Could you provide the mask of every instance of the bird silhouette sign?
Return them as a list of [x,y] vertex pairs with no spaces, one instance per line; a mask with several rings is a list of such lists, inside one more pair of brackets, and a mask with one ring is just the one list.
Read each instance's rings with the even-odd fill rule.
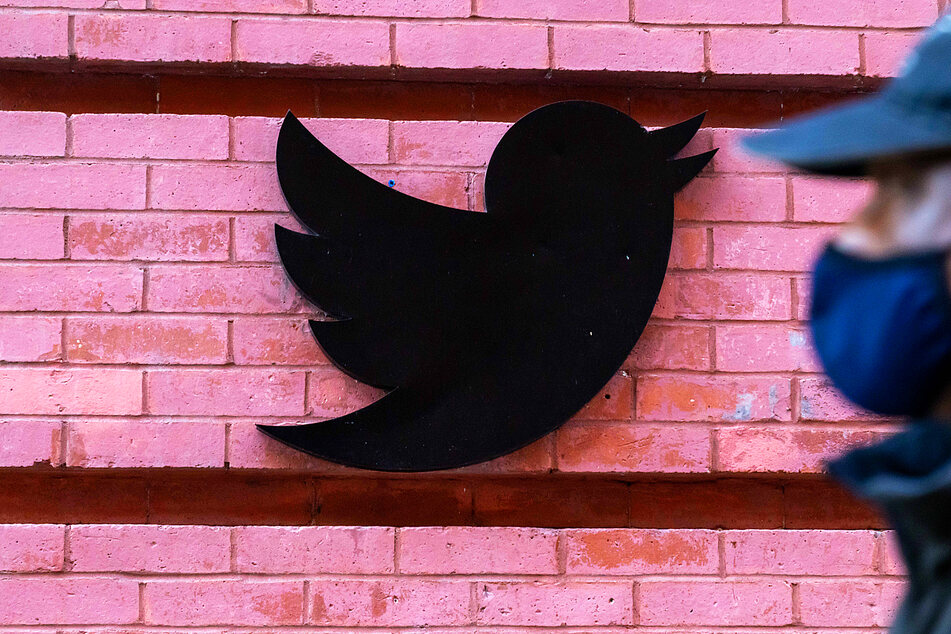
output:
[[311,331],[328,358],[341,370],[361,382],[389,390],[382,398],[362,409],[329,421],[290,425],[258,425],[262,432],[300,451],[344,465],[384,471],[426,471],[466,466],[508,454],[555,430],[598,394],[626,359],[648,321],[665,275],[672,240],[673,196],[705,166],[715,151],[673,160],[699,129],[703,114],[671,127],[649,132],[624,112],[585,100],[548,104],[522,117],[502,136],[486,168],[484,213],[449,208],[411,197],[364,175],[327,149],[289,112],[283,122],[277,146],[277,170],[282,191],[295,217],[313,233],[302,234],[276,225],[276,243],[283,266],[298,290],[331,319],[310,321]]

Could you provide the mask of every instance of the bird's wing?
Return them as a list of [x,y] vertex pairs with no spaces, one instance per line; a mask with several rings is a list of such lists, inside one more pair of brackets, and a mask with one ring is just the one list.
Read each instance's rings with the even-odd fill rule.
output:
[[425,202],[387,187],[355,169],[320,143],[290,112],[282,125],[277,148],[277,168],[282,191],[293,214],[316,235],[294,232],[279,226],[275,228],[278,252],[289,277],[307,299],[339,321],[312,323],[312,329],[318,342],[336,365],[362,382],[383,387],[403,386],[410,377],[435,363],[448,327],[456,328],[465,321],[462,312],[472,276],[461,274],[470,267],[485,229],[484,215]]

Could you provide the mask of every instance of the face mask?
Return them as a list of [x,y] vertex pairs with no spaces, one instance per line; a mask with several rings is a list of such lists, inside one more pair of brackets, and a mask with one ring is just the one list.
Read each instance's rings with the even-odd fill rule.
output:
[[923,417],[951,380],[951,301],[946,274],[947,248],[880,259],[868,259],[848,254],[829,244],[814,268],[810,328],[819,358],[833,384],[849,399],[863,408],[882,415]]

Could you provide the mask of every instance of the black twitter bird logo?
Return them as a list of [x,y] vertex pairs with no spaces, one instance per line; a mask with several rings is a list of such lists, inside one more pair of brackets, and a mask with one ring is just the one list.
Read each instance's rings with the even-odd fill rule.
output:
[[704,167],[716,150],[672,161],[698,130],[703,115],[652,133],[618,110],[594,102],[566,101],[544,106],[523,117],[506,132],[493,153],[485,174],[485,214],[456,210],[407,196],[362,174],[327,149],[289,112],[282,125],[277,148],[277,169],[284,196],[295,216],[316,235],[301,234],[276,226],[277,247],[286,271],[301,293],[335,320],[310,322],[314,336],[333,363],[359,381],[391,390],[385,396],[359,411],[325,422],[295,425],[258,425],[264,433],[303,452],[346,465],[386,471],[422,471],[458,467],[488,460],[520,448],[556,429],[598,393],[626,359],[648,321],[665,275],[672,235],[674,194]]

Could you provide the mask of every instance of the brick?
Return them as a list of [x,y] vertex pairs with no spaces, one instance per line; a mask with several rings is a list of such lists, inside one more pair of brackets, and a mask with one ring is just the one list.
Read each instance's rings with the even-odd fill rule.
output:
[[156,209],[247,211],[282,211],[287,208],[281,193],[275,167],[271,165],[210,165],[154,165],[151,174],[151,206]]
[[534,582],[484,582],[477,584],[476,595],[478,602],[477,623],[481,625],[572,626],[624,625],[633,623],[633,601],[631,584],[620,582],[565,582],[538,581]]
[[791,286],[788,279],[781,277],[742,273],[718,273],[713,275],[704,273],[690,274],[668,274],[654,310],[654,317],[694,319],[699,320],[722,319],[763,320],[785,320],[791,317]]
[[536,0],[525,1],[509,0],[480,0],[476,5],[477,15],[486,17],[581,21],[616,21],[627,22],[629,17],[629,6],[625,0],[565,0],[555,3]]
[[5,625],[108,624],[131,624],[138,619],[138,582],[133,579],[109,579],[54,577],[42,578],[12,578],[0,579],[0,623]]
[[611,378],[606,386],[572,417],[577,420],[629,420],[633,414],[633,379],[629,373],[622,370]]
[[140,10],[146,8],[146,0],[116,0],[116,2],[105,8],[100,0],[0,0],[0,6],[23,7],[45,7],[68,8],[95,9],[113,9]]
[[[66,132],[66,114],[54,112],[0,111],[0,155],[20,157],[26,156],[49,157],[65,156]],[[1,24],[4,17],[0,17]]]
[[70,121],[73,138],[72,155],[80,157],[177,159],[206,159],[211,160],[228,158],[229,133],[227,116],[158,114],[80,114],[71,116]]
[[788,379],[778,378],[755,378],[720,376],[653,376],[647,375],[638,377],[636,413],[639,420],[713,421],[790,420],[790,385]]
[[713,625],[736,626],[754,623],[758,626],[773,626],[788,625],[793,622],[791,589],[787,581],[775,580],[737,581],[716,580],[692,580],[688,581],[646,581],[639,584],[639,607],[640,625]]
[[469,69],[474,68],[498,70],[517,69],[544,69],[548,67],[548,47],[547,30],[545,26],[511,23],[490,23],[484,22],[468,24],[459,23],[397,22],[395,32],[395,64],[402,67],[421,68]]
[[[149,523],[166,524],[251,525],[307,525],[313,521],[314,485],[304,478],[276,478],[232,471],[225,477],[214,478],[211,474],[201,478],[155,478],[148,484]],[[239,620],[242,625],[249,624]]]
[[800,380],[800,402],[801,416],[802,420],[823,421],[869,420],[882,420],[882,417],[862,409],[849,401],[837,391],[827,378],[805,378]]
[[209,364],[224,363],[227,359],[227,321],[206,318],[143,316],[107,318],[97,317],[83,317],[69,318],[67,322],[67,358],[72,362],[89,363],[156,364]]
[[786,180],[780,177],[727,175],[695,178],[680,192],[674,197],[676,219],[683,220],[752,222],[764,222],[783,221],[786,216]]
[[75,49],[79,60],[106,60],[130,62],[228,62],[231,58],[231,19],[224,17],[190,16],[160,16],[125,14],[115,15],[89,13],[75,15]]
[[602,529],[598,530],[565,530],[566,574],[587,575],[707,574],[718,573],[717,531],[701,530]]
[[0,310],[17,311],[68,311],[129,312],[140,309],[143,280],[141,269],[116,266],[49,265],[10,265],[0,267]]
[[248,369],[238,370],[157,370],[148,372],[148,399],[150,412],[158,414],[245,416],[298,416],[303,414],[305,376],[303,372]]
[[112,415],[141,414],[142,408],[141,373],[133,370],[119,369],[55,369],[24,367],[18,368],[8,367],[0,370],[0,413],[7,414],[42,415],[74,415],[91,414]]
[[64,58],[68,56],[67,23],[68,19],[66,13],[37,13],[14,12],[0,14],[0,31],[5,35],[0,42],[0,58]]
[[275,574],[324,574],[392,574],[394,570],[394,529],[383,527],[344,527],[322,526],[294,527],[248,526],[235,529],[235,564],[237,572]]
[[400,0],[313,0],[313,12],[319,14],[340,15],[394,17],[405,18],[433,18],[466,17],[470,15],[471,4],[470,0],[420,0],[410,3]]
[[812,302],[812,297],[811,278],[795,278],[794,280],[796,293],[798,298],[798,303],[795,318],[802,321],[808,320]]
[[87,525],[78,525],[70,528],[70,555],[73,572],[212,573],[228,571],[230,566],[230,549],[229,528],[202,526]]
[[19,316],[1,315],[0,320],[0,361],[22,362],[59,360],[62,356],[61,347],[61,319],[57,317]]
[[789,23],[826,26],[881,27],[927,27],[939,17],[937,5],[930,0],[869,0],[856,4],[815,0],[789,0],[788,7]]
[[627,483],[599,481],[598,487],[583,479],[553,479],[541,480],[536,478],[529,480],[518,480],[506,479],[477,483],[473,492],[475,524],[491,526],[564,526],[593,528],[623,525],[627,523],[628,512]]
[[701,269],[706,267],[708,246],[706,229],[699,227],[691,227],[687,228],[674,228],[669,265],[670,269]]
[[354,627],[363,626],[424,626],[465,624],[469,622],[469,583],[465,581],[423,580],[408,578],[373,580],[343,580],[321,579],[310,582],[311,606],[308,622],[313,625]]
[[701,32],[697,30],[655,28],[647,29],[630,25],[557,25],[553,31],[553,67],[562,70],[593,71],[647,71],[677,73],[691,73],[703,71],[703,45]]
[[347,479],[322,480],[319,486],[317,519],[322,524],[349,525],[442,526],[468,524],[472,515],[472,494],[471,485],[454,481],[419,481],[394,479],[351,478]]
[[60,214],[2,213],[0,217],[0,259],[59,259],[64,257],[63,234],[64,215]]
[[329,363],[317,343],[306,320],[298,319],[240,317],[234,320],[233,332],[234,362],[240,365],[319,365]]
[[859,66],[859,54],[858,37],[855,32],[841,31],[774,29],[766,30],[712,29],[710,41],[710,68],[716,74],[759,75],[817,75],[836,76],[857,74]]
[[303,583],[299,581],[202,580],[191,581],[162,581],[148,582],[145,587],[145,597],[146,605],[145,622],[149,624],[180,626],[223,625],[259,626],[298,625],[302,623],[303,605]]
[[485,166],[499,141],[511,125],[506,123],[471,121],[399,121],[393,123],[392,129],[393,139],[393,148],[392,161],[399,164],[432,165]]
[[301,300],[293,289],[283,269],[276,267],[190,266],[155,266],[151,269],[149,290],[147,299],[150,310],[159,312],[248,313],[284,313],[298,309]]
[[847,580],[801,581],[799,597],[802,623],[808,627],[813,625],[856,627],[876,626],[885,627],[893,621],[905,584],[897,581],[869,581],[849,579]]
[[[286,469],[305,470],[315,472],[336,472],[347,468],[320,459],[291,448],[284,444],[265,435],[251,422],[234,422],[231,426],[228,445],[229,467],[241,469]],[[315,422],[315,421],[295,419],[291,422]],[[355,520],[357,524],[361,520]]]
[[710,448],[708,431],[697,426],[667,427],[661,428],[645,425],[633,425],[629,423],[603,424],[583,424],[571,423],[557,431],[556,442],[558,471],[568,472],[646,472],[650,473],[665,472],[669,473],[706,472],[710,469],[709,456]]
[[66,460],[68,466],[88,468],[139,468],[162,467],[198,468],[224,467],[225,435],[225,425],[204,422],[178,421],[144,422],[123,420],[117,421],[94,421],[80,420],[71,422],[68,428],[68,446]]
[[823,482],[787,482],[784,487],[785,506],[784,519],[785,528],[814,530],[819,529],[883,529],[889,527],[877,508],[859,500],[847,490],[832,480],[827,479]]
[[309,394],[308,409],[314,416],[325,417],[336,417],[362,408],[379,399],[385,394],[384,390],[361,383],[339,371],[335,369],[328,368],[323,370],[315,371],[309,374]]
[[909,56],[913,48],[921,39],[920,33],[903,31],[890,32],[886,31],[873,31],[865,34],[866,66],[866,75],[873,77],[894,77],[899,75],[903,69],[905,61]]
[[151,7],[159,11],[184,11],[207,12],[236,13],[296,14],[307,13],[307,0],[153,0]]
[[410,170],[390,169],[370,169],[365,172],[377,181],[388,184],[392,180],[394,189],[401,192],[426,201],[456,209],[466,210],[469,206],[469,185],[469,174],[459,171]]
[[639,0],[635,7],[635,17],[638,22],[647,23],[680,24],[778,24],[782,22],[782,3],[776,0],[754,3],[732,3],[726,4],[712,0]]
[[456,473],[477,474],[549,473],[553,470],[552,453],[552,439],[548,436],[543,436],[542,438],[513,452],[485,462],[452,470]]
[[716,326],[716,362],[718,370],[730,372],[753,372],[794,371],[817,372],[819,368],[807,334],[804,330],[791,327],[787,324],[764,324],[760,325],[734,324],[725,324]]
[[673,326],[649,324],[640,337],[629,359],[633,366],[638,369],[680,369],[701,370],[710,369],[711,363],[709,345],[711,330],[704,326]]
[[878,538],[883,540],[883,561],[881,572],[887,575],[907,575],[908,573],[903,554],[902,554],[898,540],[894,530],[891,530],[880,533]]
[[93,520],[106,523],[145,523],[149,521],[146,484],[144,479],[113,474],[95,476],[90,473],[76,473],[66,477],[36,477],[35,470],[19,470],[8,471],[4,478],[4,486],[0,488],[0,520],[4,523],[42,523],[51,522],[72,524]]
[[45,524],[24,524],[20,525],[0,525],[0,572],[37,572],[62,570],[64,561],[64,527],[59,525]]
[[811,270],[819,254],[837,230],[832,227],[812,226],[783,227],[759,225],[755,226],[726,226],[713,228],[714,267],[720,269],[741,269],[802,272]]
[[771,530],[743,530],[725,532],[725,561],[727,574],[759,574],[828,576],[839,575],[875,575],[875,538],[871,531]]
[[553,531],[534,528],[500,527],[424,527],[402,529],[400,534],[399,557],[401,574],[557,574],[556,545],[557,534]]
[[218,261],[228,260],[229,223],[226,217],[214,215],[180,214],[129,214],[125,215],[89,215],[71,216],[68,231],[70,258],[76,260]]
[[717,431],[720,470],[734,472],[820,473],[824,471],[824,462],[846,450],[861,444],[868,444],[882,438],[881,433],[872,431],[813,428],[802,428],[798,426],[793,428],[775,427],[738,427],[722,428]]
[[[384,164],[388,162],[388,134],[389,122],[381,119],[341,119],[329,118],[313,119],[303,118],[301,122],[319,141],[345,161],[352,164]],[[234,131],[234,158],[240,161],[258,161],[271,162],[275,160],[276,147],[282,119],[257,117],[235,117],[233,121]]]
[[775,482],[754,482],[749,479],[721,478],[712,481],[688,482],[668,482],[656,481],[634,482],[629,485],[630,503],[628,525],[647,528],[782,528],[784,520],[784,496],[783,486]]
[[290,213],[282,214],[254,214],[240,215],[235,218],[234,227],[235,259],[240,262],[261,262],[278,263],[279,259],[275,239],[275,224],[302,233],[309,233]]
[[799,176],[793,178],[791,183],[793,194],[793,217],[798,222],[820,222],[835,223],[844,222],[852,218],[859,209],[871,199],[872,185],[869,181],[846,179],[833,179],[818,177]]
[[239,19],[237,23],[235,34],[235,61],[277,65],[295,65],[339,68],[348,66],[369,67],[382,67],[390,65],[389,29],[387,23],[380,21],[324,21],[287,19],[279,21],[251,19]]
[[143,209],[145,204],[145,177],[146,169],[144,165],[98,164],[64,164],[19,163],[15,164],[0,164],[0,182],[4,183],[0,191],[0,207],[106,209]]
[[739,140],[746,136],[761,134],[769,130],[740,128],[720,128],[712,130],[712,145],[718,149],[712,160],[712,167],[715,172],[764,173],[787,172],[790,168],[778,162],[771,161],[748,152],[739,145]]
[[29,467],[41,464],[56,466],[61,462],[60,450],[61,426],[60,421],[37,421],[33,420],[15,421],[0,421],[0,437],[3,441],[0,445],[0,467]]

